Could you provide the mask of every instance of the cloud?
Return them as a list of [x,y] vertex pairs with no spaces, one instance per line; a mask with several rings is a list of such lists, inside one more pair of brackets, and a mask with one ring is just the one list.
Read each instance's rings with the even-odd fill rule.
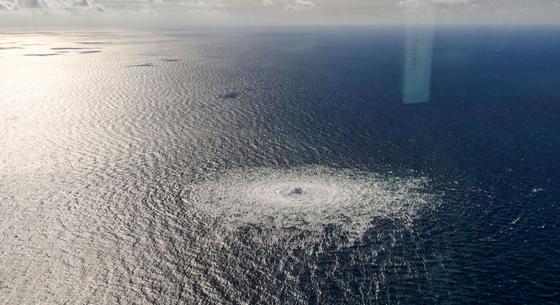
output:
[[17,5],[18,4],[17,1],[5,0],[0,0],[0,10],[14,10],[18,8]]
[[[125,15],[146,15],[157,16],[159,23],[172,22],[166,17],[171,16],[177,21],[186,22],[205,16],[227,16],[231,22],[255,24],[259,22],[292,23],[297,19],[303,23],[358,23],[362,24],[386,22],[391,23],[402,19],[403,12],[420,8],[426,5],[434,5],[438,20],[469,22],[483,19],[487,21],[503,20],[510,21],[529,19],[536,21],[549,20],[560,24],[560,0],[392,0],[0,0],[0,13],[17,14],[50,16],[62,13],[69,15],[93,14],[119,17]],[[0,23],[6,24],[7,18],[1,18]],[[90,22],[95,23],[94,18],[90,18]],[[152,17],[146,21],[153,20],[157,17]]]
[[102,5],[96,4],[94,0],[0,0],[0,10],[18,11],[19,10],[32,10],[45,12],[48,11],[58,11],[81,10],[95,10],[102,11]]
[[75,12],[89,11],[126,12],[152,12],[161,9],[169,9],[195,11],[206,10],[219,10],[227,7],[222,0],[96,0],[0,0],[0,10],[9,11],[33,11],[43,13],[51,13],[55,14],[62,11]]
[[465,6],[471,4],[471,0],[401,0],[397,5],[397,6],[408,10],[412,9],[416,9],[422,7],[426,5],[463,5]]
[[314,8],[316,5],[313,1],[309,0],[291,0],[286,2],[286,9],[293,10],[297,10]]

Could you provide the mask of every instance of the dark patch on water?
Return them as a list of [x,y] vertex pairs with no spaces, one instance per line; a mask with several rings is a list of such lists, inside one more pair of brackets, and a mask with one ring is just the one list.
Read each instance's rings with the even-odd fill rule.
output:
[[152,63],[145,63],[141,64],[137,64],[131,65],[127,65],[127,67],[152,67],[156,66]]
[[77,44],[88,45],[100,45],[113,44],[110,42],[96,41],[93,41],[89,42],[76,42]]
[[14,46],[12,47],[0,47],[0,50],[9,50],[20,49],[24,49],[21,47]]
[[292,195],[299,195],[303,194],[303,189],[299,187],[294,188],[292,191],[290,191],[291,196]]
[[161,61],[166,62],[177,62],[180,60],[176,59],[161,59]]
[[80,47],[54,47],[50,49],[53,50],[86,50],[90,48]]
[[219,95],[220,98],[225,99],[237,99],[240,95],[240,93],[238,92],[230,92],[223,94]]
[[24,56],[43,57],[50,56],[62,55],[59,53],[36,53],[34,54],[24,54]]
[[100,53],[103,51],[97,50],[90,50],[88,51],[81,51],[78,53],[83,54],[91,54],[96,53]]

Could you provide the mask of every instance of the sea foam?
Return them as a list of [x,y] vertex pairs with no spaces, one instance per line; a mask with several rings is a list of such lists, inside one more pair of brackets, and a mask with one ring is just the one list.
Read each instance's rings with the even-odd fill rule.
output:
[[238,169],[213,175],[202,182],[188,186],[185,200],[192,204],[202,212],[219,219],[224,226],[230,228],[237,228],[244,225],[254,225],[281,230],[298,229],[314,232],[319,232],[329,225],[334,225],[356,236],[361,236],[375,219],[388,218],[410,224],[423,210],[436,206],[436,195],[429,193],[429,180],[421,177],[406,178],[383,175],[369,172],[347,169],[335,169],[323,167],[304,167],[292,169],[260,168],[254,169]]

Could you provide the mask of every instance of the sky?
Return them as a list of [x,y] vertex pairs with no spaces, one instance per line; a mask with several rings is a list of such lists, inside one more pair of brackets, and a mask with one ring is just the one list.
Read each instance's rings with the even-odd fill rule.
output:
[[516,24],[541,24],[560,23],[560,0],[0,0],[0,26],[67,25],[97,25],[101,26],[124,25],[143,27],[174,27],[192,25],[337,25],[397,24],[404,22],[408,16],[428,6],[433,10],[436,22],[448,24],[480,24],[493,23]]

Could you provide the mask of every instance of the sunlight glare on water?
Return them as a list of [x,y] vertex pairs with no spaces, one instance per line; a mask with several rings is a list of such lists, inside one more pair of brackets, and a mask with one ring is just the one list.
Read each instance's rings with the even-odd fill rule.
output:
[[[148,33],[129,31],[7,31],[0,33],[0,304],[54,304],[245,304],[268,305],[347,304],[557,304],[559,231],[558,191],[560,110],[558,81],[560,36],[557,31],[531,31],[436,29],[432,70],[426,64],[413,69],[412,89],[424,96],[430,95],[430,103],[403,105],[403,70],[406,52],[404,29],[303,29],[252,31],[233,29],[222,32],[206,30]],[[429,70],[433,82],[423,78]],[[508,79],[496,77],[507,71]]]

